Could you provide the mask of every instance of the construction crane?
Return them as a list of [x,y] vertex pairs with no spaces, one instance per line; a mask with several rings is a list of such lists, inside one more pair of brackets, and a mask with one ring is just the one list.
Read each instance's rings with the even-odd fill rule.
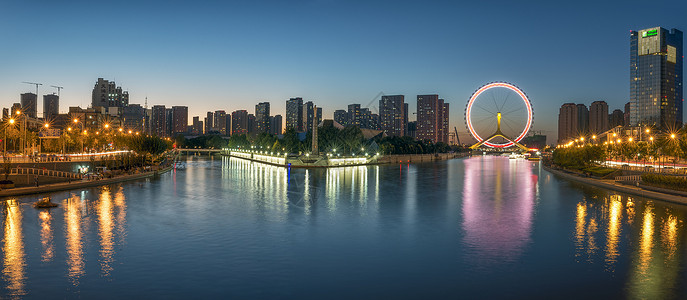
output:
[[454,130],[456,138],[456,144],[460,146],[461,145],[457,129],[454,125]]
[[378,107],[373,104],[378,101],[377,99],[381,96],[385,95],[383,91],[380,91],[377,95],[373,97],[369,103],[364,107],[367,108],[372,108],[376,111],[372,111],[378,113]]
[[59,98],[60,95],[61,88],[62,89],[65,87],[51,85],[51,87],[56,88],[58,92],[58,94],[57,92]]
[[43,84],[42,83],[26,82],[22,82],[22,83],[34,85],[36,86],[36,96],[38,97],[39,86]]

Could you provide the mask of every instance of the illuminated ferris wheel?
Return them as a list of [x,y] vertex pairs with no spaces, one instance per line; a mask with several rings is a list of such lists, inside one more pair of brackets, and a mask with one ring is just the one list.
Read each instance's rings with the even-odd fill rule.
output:
[[525,147],[517,143],[526,136],[532,126],[533,120],[532,105],[524,92],[513,84],[502,82],[493,82],[480,87],[470,98],[466,106],[465,113],[466,127],[470,133],[478,142],[470,148],[477,148],[483,145],[494,148],[506,148],[515,145],[523,149]]

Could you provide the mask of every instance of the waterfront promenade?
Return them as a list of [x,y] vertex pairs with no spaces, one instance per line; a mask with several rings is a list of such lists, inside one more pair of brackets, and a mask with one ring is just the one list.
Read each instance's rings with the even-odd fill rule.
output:
[[595,186],[610,190],[617,191],[633,195],[681,204],[687,205],[687,197],[678,195],[679,192],[659,188],[644,186],[643,185],[635,186],[620,183],[615,180],[602,179],[587,177],[582,177],[576,174],[553,168],[543,165],[544,169],[555,175],[563,178],[569,180]]

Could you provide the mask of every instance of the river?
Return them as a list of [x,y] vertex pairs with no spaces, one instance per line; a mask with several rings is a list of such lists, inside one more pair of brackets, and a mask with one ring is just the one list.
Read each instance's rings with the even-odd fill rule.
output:
[[206,298],[310,298],[314,299],[399,298],[677,298],[687,293],[685,220],[687,207],[630,196],[562,180],[542,169],[539,163],[491,156],[482,156],[429,163],[318,169],[287,169],[234,158],[187,157],[186,169],[169,172],[155,178],[95,188],[50,194],[60,207],[42,211],[31,207],[37,195],[6,199],[2,214],[0,298],[165,298],[169,299]]

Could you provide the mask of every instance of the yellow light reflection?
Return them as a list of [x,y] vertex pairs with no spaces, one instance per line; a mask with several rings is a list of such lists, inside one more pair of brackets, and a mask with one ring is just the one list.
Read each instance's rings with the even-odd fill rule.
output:
[[607,232],[606,257],[606,264],[607,268],[611,268],[617,261],[619,254],[618,248],[620,232],[621,232],[622,205],[620,195],[610,195],[610,209]]
[[576,231],[575,238],[576,236],[576,241],[575,245],[576,249],[576,256],[580,257],[579,256],[584,247],[585,230],[586,216],[586,206],[582,203],[578,203],[576,213],[576,225],[575,227]]
[[25,271],[25,257],[23,239],[23,234],[21,226],[22,222],[22,214],[21,209],[18,205],[15,200],[8,200],[6,203],[6,215],[4,227],[3,252],[3,261],[4,265],[3,272],[3,276],[6,282],[10,296],[21,296],[26,294],[24,287],[26,278]]
[[84,273],[84,265],[81,222],[80,200],[77,196],[73,196],[66,200],[65,207],[66,240],[68,275],[73,285],[79,285],[79,279]]
[[39,217],[41,224],[41,232],[40,232],[42,248],[43,249],[42,256],[42,261],[45,262],[51,261],[54,256],[53,234],[51,226],[52,217],[49,211],[45,210],[39,211]]
[[663,246],[666,251],[668,255],[667,259],[669,260],[673,259],[677,251],[678,243],[678,237],[677,233],[678,229],[678,222],[677,217],[673,215],[669,215],[663,225],[662,232],[662,236]]
[[653,245],[654,218],[654,214],[651,206],[647,206],[644,211],[642,228],[640,232],[639,261],[639,270],[640,274],[647,276],[647,271],[651,262]]
[[109,276],[112,269],[111,265],[113,260],[114,246],[114,239],[113,232],[114,228],[113,203],[109,189],[105,186],[102,190],[96,209],[98,217],[98,233],[100,240],[100,258],[101,272],[103,276]]

